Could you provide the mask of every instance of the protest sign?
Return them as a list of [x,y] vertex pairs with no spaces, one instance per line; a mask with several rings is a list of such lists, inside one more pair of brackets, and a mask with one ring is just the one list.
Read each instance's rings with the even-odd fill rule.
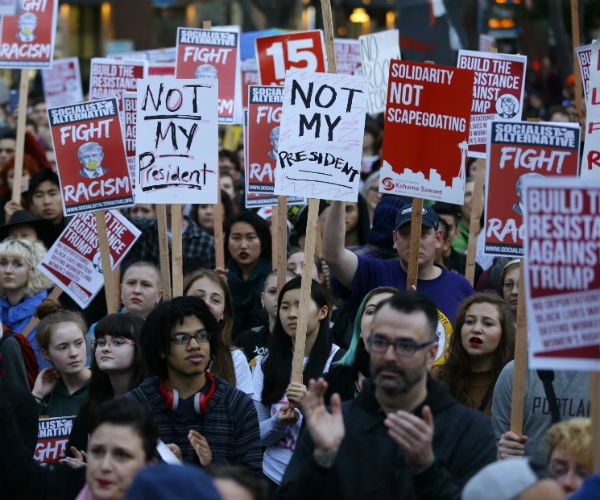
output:
[[177,50],[176,77],[182,79],[194,79],[202,81],[218,79],[218,117],[219,123],[241,123],[241,91],[239,45],[239,32],[213,29],[181,28],[177,32]]
[[146,77],[148,63],[144,60],[132,60],[105,58],[92,58],[90,72],[89,100],[103,99],[115,97],[118,102],[118,108],[121,113],[123,109],[123,103],[122,98],[124,92],[136,92],[138,80]]
[[600,175],[600,43],[596,42],[591,45],[591,62],[589,67],[588,96],[586,100],[586,114],[585,139],[581,169],[581,176],[598,178]]
[[173,203],[177,204],[196,203],[213,204],[217,202],[218,164],[217,81],[204,81],[167,78],[149,78],[140,82],[137,97],[137,134],[136,149],[138,157],[135,181],[135,198],[137,203]]
[[135,175],[135,169],[137,161],[136,150],[136,127],[137,105],[137,94],[135,93],[127,92],[123,94],[123,110],[121,123],[124,141],[126,158],[129,172],[132,183],[132,189],[134,189]]
[[486,175],[485,239],[484,253],[491,255],[502,255],[516,258],[523,255],[523,215],[524,204],[522,187],[525,179],[546,176],[578,176],[579,156],[579,125],[571,123],[518,122],[508,121],[491,121],[488,126],[488,148],[489,160]]
[[[95,214],[89,213],[75,216],[46,254],[38,267],[42,272],[61,287],[81,308],[85,309],[101,289],[104,283],[101,255]],[[113,271],[120,264],[139,236],[140,231],[117,211],[106,211],[105,216],[108,244]]]
[[33,458],[39,463],[49,464],[50,463],[57,463],[65,457],[66,448],[71,432],[76,415],[71,416],[57,417],[50,418],[41,416],[38,421],[38,437]]
[[587,185],[585,180],[572,177],[564,178],[539,178],[528,179],[525,184],[525,270],[526,276],[525,285],[529,338],[529,367],[535,369],[584,370],[600,370],[600,187]]
[[45,100],[48,107],[54,107],[77,103],[84,100],[80,74],[79,61],[80,60],[76,57],[55,60],[50,68],[43,69],[41,72]]
[[66,216],[91,211],[129,206],[133,204],[132,188],[123,143],[123,139],[117,106],[117,100],[113,98],[48,109],[52,138],[61,185],[63,209]]
[[0,67],[7,68],[46,68],[51,65],[53,56],[58,7],[58,0],[23,0],[20,4],[18,9],[14,15],[3,15],[1,19],[0,40]]
[[582,46],[576,47],[575,48],[579,64],[583,86],[584,98],[587,102],[588,96],[589,83],[590,75],[590,70],[592,49],[594,45],[598,45],[597,41],[595,44],[590,44]]
[[400,59],[399,33],[396,29],[379,32],[374,34],[360,36],[359,39],[363,73],[366,77],[368,81],[368,113],[379,113],[385,110],[389,76],[390,61],[393,59]]
[[363,75],[360,44],[359,40],[349,39],[334,39],[334,45],[336,57],[337,71],[338,74],[356,75]]
[[277,166],[275,172],[275,194],[347,201],[356,201],[359,185],[363,135],[366,111],[367,85],[365,77],[298,71],[289,71],[285,81],[283,107],[280,129]]
[[259,79],[261,85],[283,85],[286,75],[286,71],[293,69],[302,70],[309,72],[325,72],[325,57],[323,35],[321,30],[310,30],[256,38],[256,53],[258,61]]
[[458,68],[470,69],[475,71],[475,78],[471,111],[469,142],[469,156],[481,158],[486,158],[487,122],[497,118],[519,121],[522,114],[527,56],[460,50],[457,63]]
[[385,120],[380,187],[380,192],[447,202],[462,205],[464,198],[464,190],[470,114],[474,74],[472,70],[406,61],[392,60],[390,64],[390,76]]

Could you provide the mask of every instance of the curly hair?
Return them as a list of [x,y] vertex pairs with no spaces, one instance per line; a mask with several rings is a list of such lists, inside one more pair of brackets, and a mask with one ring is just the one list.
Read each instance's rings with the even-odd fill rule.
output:
[[548,452],[548,460],[556,448],[562,448],[576,456],[578,462],[588,464],[592,470],[592,451],[593,447],[592,438],[592,427],[590,418],[579,417],[556,423],[549,428],[546,435],[546,441]]
[[511,311],[509,307],[499,295],[493,292],[477,292],[466,298],[460,305],[456,313],[453,334],[450,340],[447,359],[444,364],[436,368],[434,372],[436,378],[445,382],[456,399],[463,404],[468,404],[468,390],[472,375],[470,358],[463,346],[460,333],[465,322],[468,311],[472,305],[485,303],[493,305],[497,310],[502,333],[499,343],[494,353],[494,359],[491,371],[493,385],[496,381],[502,369],[514,356],[515,328]]
[[[45,255],[47,250],[42,243],[8,237],[0,243],[0,257],[20,257],[24,259],[29,266],[29,270],[27,282],[24,292],[24,297],[31,297],[51,287],[52,283],[37,267]],[[0,285],[0,295],[5,295],[6,291]]]

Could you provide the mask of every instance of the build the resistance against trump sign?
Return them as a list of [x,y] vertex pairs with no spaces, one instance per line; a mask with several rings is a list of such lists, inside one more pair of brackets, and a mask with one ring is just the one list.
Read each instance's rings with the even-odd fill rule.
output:
[[275,194],[347,201],[356,201],[359,184],[364,126],[367,106],[367,83],[364,77],[323,73],[289,72],[286,76],[275,173]]
[[547,178],[539,177],[526,180],[524,185],[525,195],[525,276],[530,364],[531,368],[571,370],[600,370],[600,186],[585,186],[583,181],[575,177],[561,178]]

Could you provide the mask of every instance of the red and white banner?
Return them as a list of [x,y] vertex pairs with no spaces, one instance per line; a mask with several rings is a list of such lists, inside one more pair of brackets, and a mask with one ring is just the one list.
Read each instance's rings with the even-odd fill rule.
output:
[[49,464],[50,463],[57,463],[65,457],[66,448],[71,432],[74,420],[76,416],[67,416],[65,417],[56,417],[52,418],[46,417],[40,417],[38,421],[38,438],[33,458],[39,463]]
[[256,38],[256,54],[258,59],[259,79],[261,85],[283,85],[287,70],[296,69],[311,72],[326,72],[323,34],[321,30],[311,30],[260,37]]
[[[86,308],[104,285],[101,252],[97,233],[96,218],[94,214],[89,213],[75,216],[69,223],[58,239],[47,252],[38,268],[69,295],[82,309]],[[113,271],[118,266],[129,251],[139,236],[140,231],[121,214],[117,211],[106,211],[105,216],[108,241]]]
[[363,75],[360,44],[359,40],[349,39],[335,39],[334,43],[336,58],[337,73],[351,75]]
[[124,149],[123,138],[117,106],[117,99],[86,102],[74,105],[48,109],[48,113],[62,194],[63,209],[66,216],[98,210],[125,207],[133,205],[133,195],[131,181]]
[[582,179],[572,177],[562,178],[547,178],[540,177],[530,179],[524,183],[525,211],[525,286],[528,328],[529,367],[533,369],[572,370],[600,370],[600,222],[600,186],[591,186]]
[[520,258],[523,254],[524,209],[523,184],[526,179],[559,176],[577,176],[579,165],[579,143],[580,130],[578,124],[564,123],[493,121],[489,123],[488,142],[489,159],[486,171],[486,179],[485,238],[484,253],[491,255],[501,255]]
[[92,58],[91,61],[89,93],[89,100],[103,99],[116,97],[118,102],[119,111],[123,111],[123,92],[136,92],[138,80],[146,77],[148,63],[143,60],[126,60],[106,58]]
[[58,9],[58,0],[21,0],[14,15],[2,15],[0,33],[0,68],[47,68],[51,66],[53,57]]
[[55,60],[50,68],[44,69],[41,72],[45,100],[48,107],[54,107],[77,103],[84,100],[78,57],[73,57]]
[[581,169],[581,176],[597,178],[600,177],[600,42],[591,43],[591,61],[589,67],[588,94],[586,102],[586,115],[585,138]]
[[474,71],[409,61],[392,60],[390,64],[390,74],[385,117],[385,132],[383,142],[382,166],[380,176],[380,192],[459,204],[463,204],[470,115]]
[[239,41],[239,33],[234,31],[213,29],[178,28],[177,35],[177,50],[176,77],[182,79],[211,80],[218,80],[218,122],[224,124],[241,123],[241,91]]
[[[590,74],[591,57],[593,44],[586,45],[577,47],[575,49],[578,59],[581,75],[584,94],[584,98],[587,102],[588,95]],[[598,44],[595,41],[596,49]]]
[[522,116],[523,102],[527,56],[495,53],[460,50],[458,57],[457,67],[475,71],[475,80],[473,88],[469,141],[469,156],[482,158],[486,158],[487,130],[487,122],[496,119],[520,121]]

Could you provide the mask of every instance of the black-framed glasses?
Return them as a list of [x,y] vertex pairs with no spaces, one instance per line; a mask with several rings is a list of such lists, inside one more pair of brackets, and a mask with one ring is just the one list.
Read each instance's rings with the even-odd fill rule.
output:
[[380,354],[386,353],[390,345],[394,346],[394,351],[398,356],[407,357],[412,357],[417,351],[425,348],[434,343],[434,341],[430,341],[422,343],[418,343],[407,340],[401,340],[391,341],[384,337],[375,335],[367,338],[367,343],[371,351]]
[[177,333],[171,336],[170,337],[170,341],[177,345],[189,345],[193,338],[198,344],[208,343],[210,339],[210,334],[205,330],[203,330],[198,332],[193,335],[189,335],[184,333]]
[[106,346],[110,346],[118,349],[126,345],[135,345],[134,341],[120,337],[116,337],[114,338],[102,338],[92,341],[92,346],[94,349],[98,347],[99,348],[105,348]]

